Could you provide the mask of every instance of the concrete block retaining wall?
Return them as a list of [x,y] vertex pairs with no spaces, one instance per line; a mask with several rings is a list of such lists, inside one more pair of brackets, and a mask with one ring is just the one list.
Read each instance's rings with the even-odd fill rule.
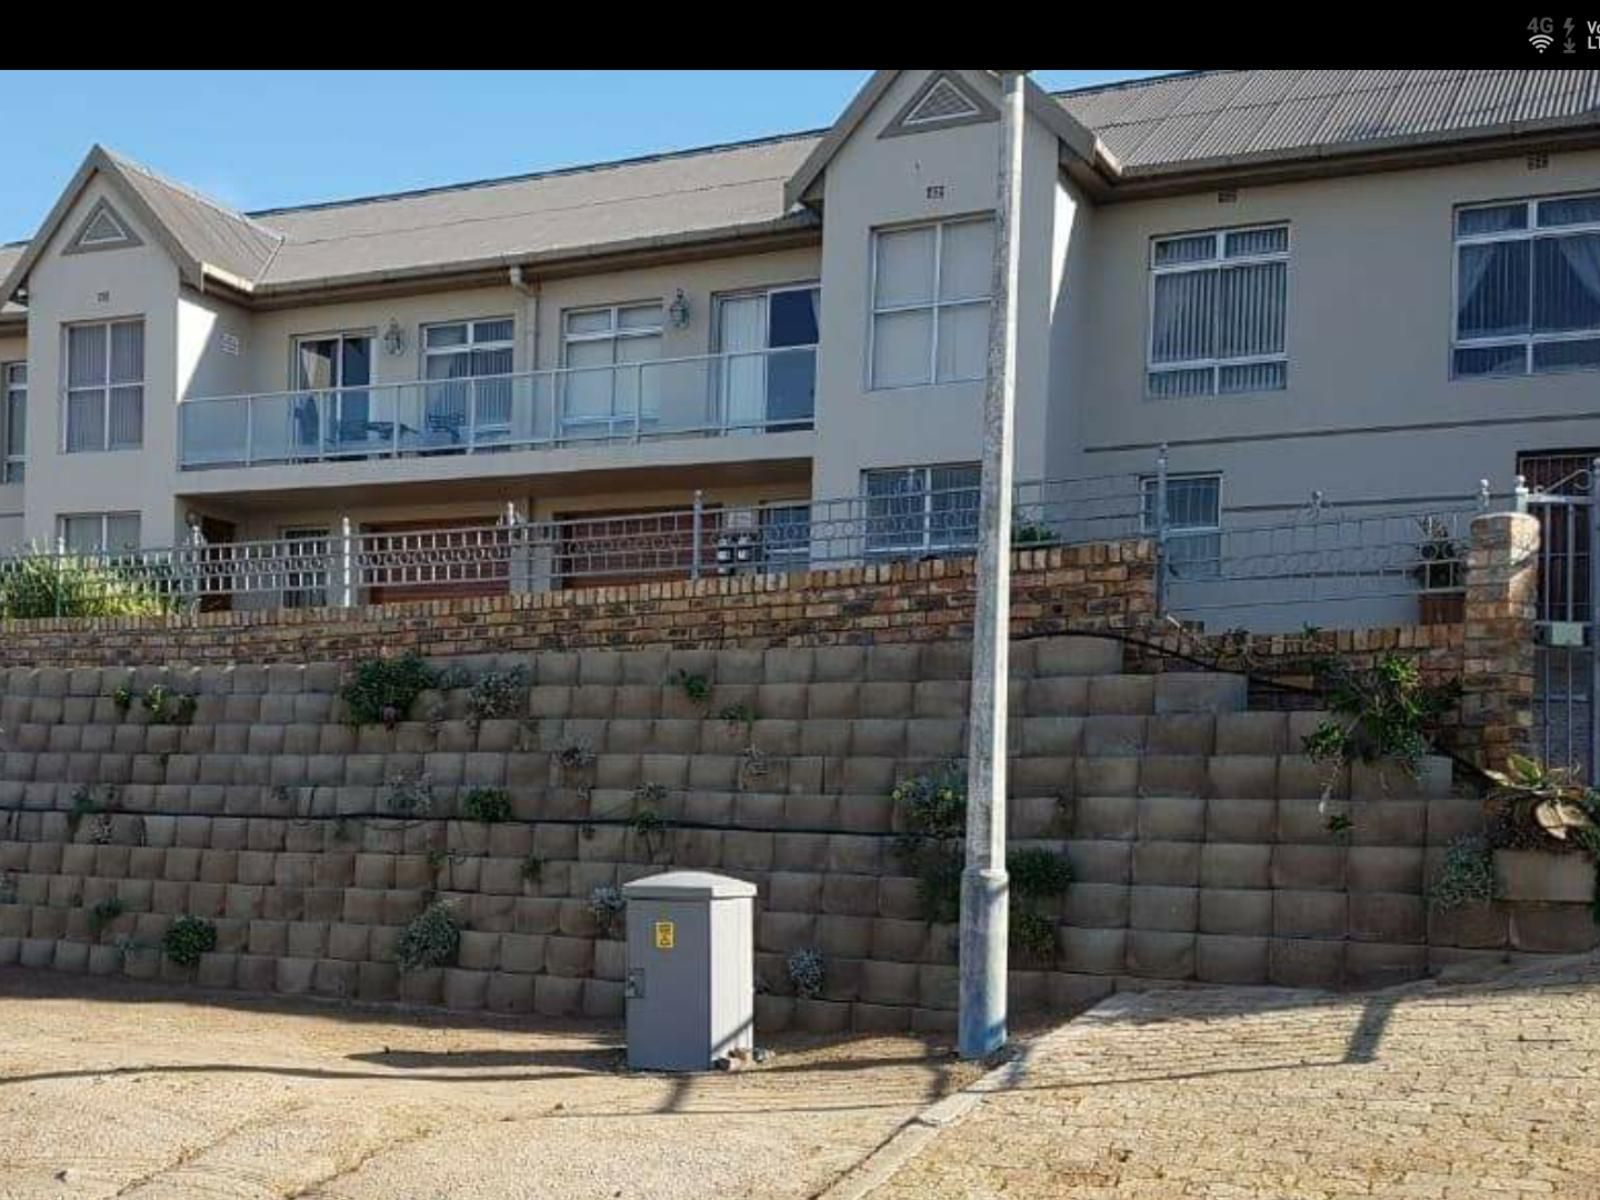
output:
[[[523,663],[532,673],[527,720],[471,721],[466,689],[422,696],[411,719],[390,730],[344,724],[338,665],[176,668],[16,668],[0,673],[0,962],[239,988],[566,1015],[616,1016],[622,1011],[622,943],[599,935],[587,902],[592,891],[673,865],[725,871],[758,885],[759,1020],[764,1028],[948,1028],[954,1020],[956,960],[952,928],[923,921],[916,888],[893,853],[895,781],[964,752],[969,647],[960,642],[860,647],[552,653],[460,660],[470,671]],[[1421,779],[1338,779],[1332,804],[1352,819],[1348,839],[1331,834],[1319,803],[1326,775],[1296,751],[1318,714],[1246,711],[1243,680],[1218,674],[1124,675],[1119,642],[1059,637],[1014,647],[1010,838],[1066,851],[1078,880],[1054,908],[1059,949],[1051,961],[1017,961],[1011,980],[1017,1007],[1063,1007],[1107,993],[1127,978],[1331,986],[1391,981],[1474,955],[1584,948],[1595,940],[1587,905],[1549,904],[1430,914],[1422,893],[1446,843],[1478,824],[1478,801],[1451,798],[1447,764],[1431,760]],[[454,967],[403,975],[394,964],[395,938],[434,892],[457,906],[467,929]],[[186,913],[214,921],[219,945],[193,970],[166,963],[156,947],[170,921]],[[155,724],[139,702],[119,710],[118,687],[140,695],[155,684],[199,697],[190,725]],[[803,946],[823,951],[828,979],[819,999],[793,997],[785,957]],[[514,819],[493,825],[459,819],[461,797],[475,785],[508,790]],[[434,803],[426,817],[400,817],[386,807],[391,782],[402,773],[427,775]],[[629,826],[640,785],[659,784],[670,830],[650,839]],[[710,705],[696,704],[671,679],[682,669],[712,683]],[[578,742],[596,753],[577,773],[560,765],[559,751]],[[740,703],[756,714],[748,730],[715,714]],[[98,928],[94,906],[117,897],[122,913]]]

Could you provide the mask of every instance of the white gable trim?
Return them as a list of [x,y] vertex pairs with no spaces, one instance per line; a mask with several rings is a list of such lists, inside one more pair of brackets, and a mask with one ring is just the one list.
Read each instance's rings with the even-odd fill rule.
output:
[[917,134],[970,124],[996,122],[1000,116],[999,110],[985,98],[948,71],[932,72],[879,135],[883,138]]
[[130,225],[105,198],[99,198],[78,227],[77,231],[61,253],[65,254],[79,254],[136,247],[144,244]]

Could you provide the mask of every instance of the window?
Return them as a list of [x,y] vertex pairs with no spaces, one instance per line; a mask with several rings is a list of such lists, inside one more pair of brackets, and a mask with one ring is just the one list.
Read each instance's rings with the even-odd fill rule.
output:
[[112,553],[139,549],[141,536],[140,517],[138,513],[90,513],[61,515],[58,519],[58,534],[67,552],[73,554]]
[[[1220,475],[1170,475],[1167,480],[1167,558],[1172,578],[1214,578],[1219,574],[1221,551],[1220,515]],[[1157,531],[1158,479],[1147,477],[1142,480],[1142,531],[1153,536]]]
[[716,304],[716,331],[720,362],[721,421],[725,427],[750,432],[808,427],[814,414],[820,290],[812,285],[719,297]]
[[134,320],[67,327],[67,382],[64,448],[66,452],[100,451],[139,448],[142,444],[144,381],[144,321]]
[[1518,375],[1600,368],[1600,194],[1521,201],[1457,210],[1455,223],[1455,338],[1452,369],[1456,376]]
[[760,509],[761,558],[764,569],[773,573],[807,570],[810,564],[811,518],[810,504],[769,504]]
[[1221,230],[1154,239],[1151,251],[1151,323],[1147,385],[1148,395],[1164,398],[1280,390],[1286,387],[1287,365],[1285,342],[1289,230],[1287,224],[1252,228]]
[[982,217],[874,231],[872,254],[872,314],[869,385],[874,391],[985,378],[994,229],[992,218]]
[[26,447],[27,369],[26,363],[13,363],[0,366],[0,388],[3,392],[3,462],[0,466],[0,483],[22,483],[25,477]]
[[390,445],[394,432],[392,424],[373,421],[371,409],[373,373],[373,337],[365,332],[300,338],[295,343],[295,387],[307,393],[296,400],[294,423],[296,445],[313,449],[325,443],[331,448],[361,452],[374,442],[381,446]]
[[660,374],[646,365],[662,357],[663,310],[660,302],[570,311],[564,317],[563,429],[570,435],[611,436],[653,423],[660,413]]
[[509,317],[424,326],[423,331],[424,377],[427,381],[424,419],[427,441],[454,444],[508,438],[511,432],[514,323]]
[[868,554],[928,553],[972,548],[977,539],[980,469],[976,463],[866,471],[863,477],[866,519],[865,540]]

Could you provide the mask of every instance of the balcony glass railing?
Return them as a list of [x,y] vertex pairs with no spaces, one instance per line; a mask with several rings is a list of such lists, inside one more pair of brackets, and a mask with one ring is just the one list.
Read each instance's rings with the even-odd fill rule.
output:
[[180,467],[195,468],[450,454],[694,436],[742,435],[811,428],[814,411],[817,348],[809,346],[484,377],[430,380],[187,400],[179,405]]

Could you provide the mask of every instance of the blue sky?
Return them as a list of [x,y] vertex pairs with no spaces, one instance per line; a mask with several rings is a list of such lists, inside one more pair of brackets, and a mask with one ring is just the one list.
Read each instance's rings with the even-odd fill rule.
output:
[[[341,198],[505,175],[823,126],[834,120],[868,71],[587,72],[95,72],[0,72],[0,161],[5,164],[0,196],[0,242],[30,237],[89,146],[97,140],[241,209],[253,209]],[[1159,73],[1153,70],[1035,71],[1041,86],[1059,89]]]

